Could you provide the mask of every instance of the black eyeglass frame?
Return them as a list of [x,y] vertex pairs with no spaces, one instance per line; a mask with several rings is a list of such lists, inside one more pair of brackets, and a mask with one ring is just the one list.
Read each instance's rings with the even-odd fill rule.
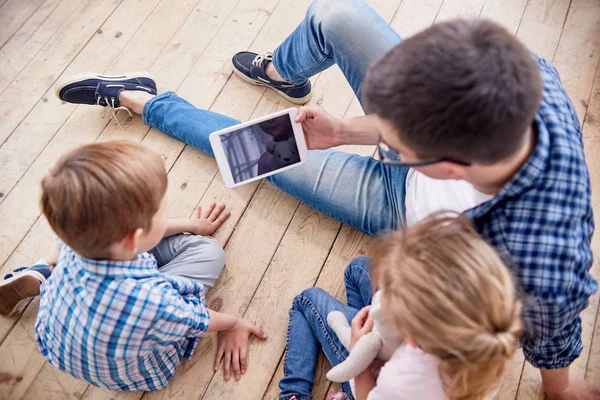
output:
[[379,161],[383,164],[388,165],[403,166],[411,168],[414,167],[419,167],[431,165],[442,162],[449,162],[464,166],[470,166],[473,165],[469,162],[454,159],[445,157],[435,159],[426,161],[408,162],[404,162],[398,159],[393,159],[388,156],[385,152],[393,152],[382,140],[381,135],[378,140],[377,147],[378,152],[379,156]]

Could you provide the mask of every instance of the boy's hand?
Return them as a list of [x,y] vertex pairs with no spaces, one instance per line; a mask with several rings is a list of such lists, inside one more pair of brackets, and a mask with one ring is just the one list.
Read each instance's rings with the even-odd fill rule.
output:
[[351,323],[351,332],[350,351],[356,343],[360,338],[368,333],[373,329],[374,323],[373,319],[369,315],[369,311],[372,306],[363,307],[353,319]]
[[230,211],[225,211],[225,204],[216,205],[216,203],[212,203],[207,210],[203,214],[200,206],[196,209],[192,218],[189,232],[193,234],[204,236],[211,236],[227,219],[230,215]]
[[240,379],[242,375],[246,373],[248,362],[248,340],[250,335],[254,335],[263,341],[268,337],[261,329],[244,320],[239,319],[230,330],[218,332],[218,348],[213,369],[217,372],[221,365],[221,361],[223,361],[224,373],[224,378],[226,382],[230,379],[232,370],[236,380]]

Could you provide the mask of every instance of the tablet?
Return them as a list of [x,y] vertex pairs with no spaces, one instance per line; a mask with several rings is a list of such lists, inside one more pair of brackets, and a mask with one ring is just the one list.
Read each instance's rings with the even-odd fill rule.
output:
[[291,108],[212,133],[209,138],[218,166],[226,186],[231,188],[282,172],[306,163],[308,159],[308,152],[301,124],[296,122],[297,109]]

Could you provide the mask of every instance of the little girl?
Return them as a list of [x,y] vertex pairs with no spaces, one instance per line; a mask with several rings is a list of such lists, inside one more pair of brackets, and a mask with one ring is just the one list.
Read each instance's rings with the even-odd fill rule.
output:
[[354,394],[348,382],[342,383],[342,389],[348,399],[368,400],[391,399],[492,399],[502,378],[506,362],[515,352],[522,325],[520,318],[521,304],[516,298],[515,287],[510,273],[494,250],[478,234],[465,217],[443,217],[438,214],[414,226],[393,234],[382,240],[373,263],[373,281],[368,258],[360,257],[352,261],[346,269],[345,278],[348,305],[343,304],[321,289],[311,287],[295,298],[290,314],[287,349],[284,365],[285,376],[280,382],[280,399],[310,400],[318,352],[322,348],[331,364],[336,366],[349,355],[327,323],[327,315],[334,310],[342,311],[352,323],[351,346],[372,329],[373,323],[368,317],[368,306],[371,300],[373,282],[382,290],[382,306],[386,326],[396,330],[403,343],[381,369],[377,381],[369,368],[355,378]]

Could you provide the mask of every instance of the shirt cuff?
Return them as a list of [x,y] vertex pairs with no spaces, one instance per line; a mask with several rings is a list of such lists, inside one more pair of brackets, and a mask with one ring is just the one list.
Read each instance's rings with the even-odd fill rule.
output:
[[583,345],[581,341],[577,341],[577,344],[572,348],[564,350],[559,356],[552,358],[540,357],[539,354],[535,354],[525,348],[523,348],[525,359],[536,368],[552,370],[565,368],[571,365],[579,356],[583,348]]

